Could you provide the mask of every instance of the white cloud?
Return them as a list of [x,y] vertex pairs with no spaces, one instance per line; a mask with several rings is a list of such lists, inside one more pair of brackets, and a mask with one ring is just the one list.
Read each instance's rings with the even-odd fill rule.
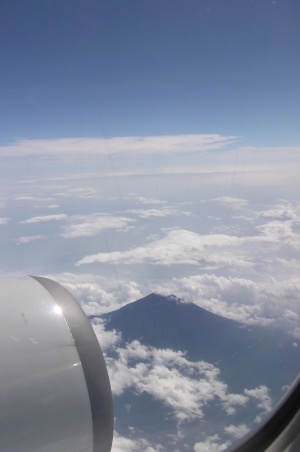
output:
[[295,312],[289,309],[287,309],[284,313],[284,317],[286,317],[288,319],[296,321],[299,319],[299,315]]
[[9,222],[9,218],[5,217],[0,217],[0,225],[3,225],[8,223]]
[[48,205],[47,208],[50,209],[55,209],[60,207],[60,206],[56,204],[51,204],[53,205]]
[[136,282],[120,280],[118,282],[109,280],[100,276],[91,274],[75,274],[66,272],[61,274],[49,274],[45,276],[55,280],[71,292],[81,305],[87,315],[98,315],[115,310],[148,294],[147,287],[140,287]]
[[102,197],[98,195],[98,191],[94,188],[90,187],[82,187],[84,188],[65,189],[64,187],[64,191],[55,193],[55,196],[64,197],[69,197],[85,199],[102,199]]
[[176,210],[169,208],[165,208],[161,209],[135,209],[128,211],[131,213],[138,215],[139,217],[144,219],[152,217],[165,217],[169,215],[178,215],[178,213]]
[[116,251],[112,253],[102,253],[86,256],[82,259],[78,261],[76,265],[99,262],[104,263],[109,262],[111,258],[115,263],[124,264],[133,264],[146,263],[163,265],[184,264],[197,265],[202,262],[206,265],[230,266],[236,268],[250,268],[254,266],[254,261],[258,262],[265,257],[265,251],[262,247],[262,244],[268,245],[270,249],[277,250],[279,246],[288,246],[297,249],[300,247],[300,235],[293,232],[291,228],[293,226],[288,222],[284,222],[273,221],[256,227],[259,233],[251,236],[238,237],[234,235],[218,234],[201,235],[194,232],[178,228],[161,229],[166,234],[162,239],[156,240],[139,247],[126,251]]
[[50,201],[54,198],[43,198],[35,196],[29,195],[20,195],[16,197],[15,196],[14,200],[23,201],[33,201],[31,200],[38,201]]
[[153,198],[147,198],[143,196],[139,195],[135,193],[129,193],[128,195],[124,197],[124,199],[133,200],[137,203],[142,204],[163,204],[167,203],[167,201],[155,199]]
[[19,222],[19,224],[27,224],[43,222],[54,221],[58,221],[63,220],[67,218],[67,215],[63,214],[56,214],[58,215],[53,215],[39,216],[33,217],[29,219]]
[[248,205],[248,201],[245,199],[233,197],[217,197],[219,198],[212,199],[212,201],[216,201],[224,205],[226,205],[231,207],[234,209],[239,209],[244,207]]
[[260,281],[254,281],[248,278],[217,276],[213,274],[205,274],[179,278],[174,278],[163,281],[147,280],[140,284],[134,281],[120,279],[116,281],[110,280],[97,275],[89,274],[82,274],[64,273],[44,275],[57,281],[67,288],[81,304],[87,315],[98,315],[115,310],[131,302],[135,301],[152,292],[161,293],[167,295],[174,294],[178,297],[194,303],[216,314],[249,324],[254,323],[266,325],[277,322],[279,326],[283,326],[294,332],[295,337],[300,338],[300,329],[297,315],[300,319],[300,277],[293,277],[283,280],[277,280],[273,278]]
[[261,410],[266,413],[271,411],[272,407],[272,400],[270,396],[269,395],[269,389],[264,385],[260,385],[260,386],[256,388],[251,390],[245,389],[244,392],[247,397],[251,397],[258,401],[257,402],[257,408]]
[[193,152],[220,149],[236,141],[237,137],[233,136],[222,136],[217,134],[187,135],[154,136],[142,137],[138,136],[106,138],[63,138],[59,139],[31,140],[26,139],[18,140],[10,145],[0,146],[0,157],[9,159],[19,157],[24,158],[28,156],[39,156],[43,158],[54,158],[63,159],[72,157],[79,159],[82,155],[92,157],[107,156],[109,151],[110,155],[132,156],[158,154],[188,153]]
[[285,221],[288,220],[295,220],[299,221],[300,219],[298,215],[296,213],[294,207],[290,204],[288,205],[280,205],[272,209],[263,211],[260,212],[260,216],[263,218],[281,220]]
[[107,363],[113,394],[117,396],[123,394],[125,390],[132,388],[138,395],[145,391],[157,400],[161,400],[164,404],[172,409],[175,417],[179,423],[193,419],[200,419],[204,416],[202,408],[209,403],[217,399],[225,411],[229,406],[238,407],[245,406],[249,398],[243,394],[232,394],[228,392],[227,385],[219,380],[219,369],[212,364],[203,361],[193,362],[186,359],[183,352],[166,349],[162,350],[142,345],[139,341],[135,340],[123,348],[117,348],[118,359],[107,358]]
[[246,424],[241,424],[236,426],[232,424],[230,424],[230,425],[224,428],[225,433],[226,433],[232,436],[233,438],[238,439],[246,435],[246,433],[248,433],[250,429],[249,428]]
[[30,241],[35,241],[40,239],[44,239],[47,237],[44,235],[36,235],[34,236],[27,236],[19,237],[19,238],[15,240],[18,244],[32,242]]
[[28,195],[24,195],[22,196],[18,196],[13,199],[15,200],[38,200],[39,198],[32,196]]
[[112,447],[111,452],[163,452],[163,449],[161,445],[152,445],[146,440],[142,438],[132,439],[120,436],[115,430],[114,434]]
[[111,215],[105,214],[96,213],[88,215],[78,215],[70,217],[70,221],[76,223],[64,226],[64,231],[60,236],[67,238],[73,238],[83,236],[92,236],[98,234],[104,230],[109,229],[121,229],[128,228],[129,224],[135,221],[135,220],[125,217],[119,217]]
[[102,350],[104,351],[111,348],[116,346],[121,339],[121,333],[116,331],[116,330],[109,331],[105,331],[105,323],[104,319],[96,318],[91,321],[92,326],[94,330],[101,347]]
[[237,269],[250,269],[256,264],[265,263],[266,249],[269,254],[278,251],[279,247],[300,250],[300,234],[293,232],[291,221],[271,221],[262,225],[257,226],[253,235],[239,236],[224,234],[211,234],[203,235],[190,231],[178,228],[161,229],[165,233],[165,237],[126,251],[116,251],[112,253],[102,253],[86,256],[75,264],[79,265],[98,262],[107,263],[112,259],[117,264],[135,264],[146,263],[164,265],[184,264],[197,265],[216,265],[220,267],[226,266]]
[[289,279],[277,280],[274,278],[265,278],[261,281],[254,281],[248,278],[243,278],[219,276],[212,274],[204,274],[180,278],[174,278],[170,281],[160,282],[152,289],[154,291],[167,294],[173,293],[206,309],[216,314],[242,322],[249,323],[269,324],[277,322],[277,324],[285,327],[294,332],[295,337],[300,337],[300,327],[298,332],[296,326],[299,325],[300,309],[300,277],[290,277]]
[[241,244],[245,240],[237,237],[220,234],[202,235],[189,231],[178,228],[163,230],[167,234],[164,238],[149,243],[143,246],[126,251],[120,252],[116,251],[111,253],[100,253],[84,257],[76,265],[98,262],[106,263],[112,259],[116,263],[131,264],[148,263],[164,265],[181,264],[188,264],[197,265],[203,260],[210,263],[227,264],[234,266],[244,266],[248,267],[253,264],[244,259],[231,253],[223,252],[222,256],[220,249],[225,248],[235,247]]
[[220,441],[219,435],[215,434],[216,435],[208,436],[205,441],[201,442],[197,442],[194,446],[194,451],[197,452],[220,452],[225,450],[232,443],[229,441],[225,441],[227,442]]

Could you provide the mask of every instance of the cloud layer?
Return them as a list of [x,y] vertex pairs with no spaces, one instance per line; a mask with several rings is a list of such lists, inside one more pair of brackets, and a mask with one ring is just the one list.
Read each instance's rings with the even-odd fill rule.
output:
[[90,215],[82,216],[79,215],[71,217],[70,220],[73,224],[70,224],[64,227],[64,231],[60,236],[67,238],[72,238],[86,236],[93,236],[98,234],[102,231],[106,229],[123,229],[130,227],[130,224],[134,222],[135,220],[125,217],[115,216],[95,213]]
[[[229,393],[226,383],[222,381],[219,369],[214,365],[204,361],[193,362],[188,360],[183,352],[146,346],[135,340],[123,347],[118,346],[121,339],[120,333],[113,331],[105,332],[105,325],[102,320],[94,319],[92,324],[104,350],[113,350],[113,355],[108,354],[105,359],[107,364],[113,393],[115,398],[119,397],[129,391],[137,397],[144,393],[150,395],[153,399],[162,402],[170,411],[169,412],[177,422],[177,437],[173,435],[173,449],[180,450],[176,448],[176,442],[184,437],[184,430],[188,424],[194,420],[205,420],[204,408],[212,404],[218,404],[224,411],[224,415],[231,419],[237,410],[245,409],[250,401],[256,404],[256,416],[251,423],[259,422],[264,415],[271,410],[272,406],[268,388],[262,385],[252,389],[246,389],[240,394]],[[198,442],[194,445],[194,451],[220,451],[224,449],[234,441],[247,433],[251,427],[243,423],[236,425],[230,421],[223,428],[219,435],[207,436],[205,440]],[[126,450],[157,451],[166,450],[159,445],[151,445],[146,439],[121,437],[116,433],[113,450],[119,451],[122,446]]]
[[118,155],[127,157],[150,155],[186,153],[212,150],[222,148],[236,141],[238,137],[232,136],[224,136],[217,134],[191,134],[189,135],[151,136],[142,137],[138,136],[106,138],[67,138],[43,140],[31,140],[27,139],[19,140],[12,144],[0,147],[0,158],[34,157],[55,158],[61,159],[72,158],[77,158],[82,155],[83,149],[85,156],[98,156]]

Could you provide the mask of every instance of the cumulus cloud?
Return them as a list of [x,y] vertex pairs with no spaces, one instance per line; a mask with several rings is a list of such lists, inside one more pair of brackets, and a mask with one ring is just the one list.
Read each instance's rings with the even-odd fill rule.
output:
[[116,331],[116,330],[109,331],[105,331],[105,322],[104,320],[99,318],[94,318],[96,319],[92,319],[91,323],[96,335],[102,349],[104,351],[111,348],[116,346],[121,340],[121,333]]
[[78,301],[87,315],[98,315],[115,310],[129,303],[141,298],[149,293],[144,285],[140,287],[138,283],[134,281],[129,281],[119,280],[118,282],[109,280],[98,275],[88,274],[75,274],[66,272],[61,274],[49,274],[45,276],[53,279],[63,285]]
[[121,436],[115,431],[114,434],[112,447],[111,452],[163,452],[163,447],[160,445],[152,445],[146,440],[142,438],[131,439]]
[[83,236],[92,236],[98,234],[104,230],[109,229],[123,229],[130,227],[129,225],[135,221],[135,220],[125,217],[115,216],[107,214],[94,213],[89,215],[78,215],[70,217],[70,221],[76,224],[69,224],[64,227],[64,231],[60,236],[67,238],[73,238]]
[[220,452],[225,450],[232,443],[229,441],[221,441],[219,435],[215,434],[216,435],[209,436],[202,442],[197,442],[194,446],[194,451],[197,452]]
[[[285,300],[287,311],[285,315],[281,312],[280,316],[296,320],[296,316],[300,314],[297,304],[299,300],[298,288],[300,267],[296,253],[300,251],[300,234],[293,230],[293,220],[280,221],[275,219],[252,228],[252,235],[248,229],[246,235],[233,235],[238,231],[233,228],[226,230],[227,234],[221,233],[202,234],[178,228],[172,228],[162,229],[163,237],[153,234],[146,237],[146,243],[140,246],[122,251],[115,251],[111,253],[99,253],[83,257],[75,265],[98,263],[110,263],[112,258],[115,265],[122,265],[146,264],[170,266],[178,264],[185,265],[201,266],[202,270],[210,271],[223,269],[227,272],[239,272],[246,275],[259,279],[262,274],[267,285],[260,287],[259,304],[267,313],[267,307],[273,304],[278,313]],[[278,291],[284,298],[280,299],[272,290],[272,282],[268,284],[269,278],[273,278],[276,274],[281,277],[276,284]],[[246,303],[240,303],[245,298],[240,298],[237,303],[243,311],[248,310],[247,318],[255,314],[255,308],[245,308]],[[269,303],[261,300],[266,297],[263,293],[264,289],[268,290]],[[296,257],[292,259],[286,258],[292,251]],[[252,297],[251,305],[256,300]]]
[[254,389],[248,390],[250,389],[245,389],[244,392],[246,396],[254,398],[257,402],[257,408],[261,410],[265,413],[267,413],[271,411],[272,407],[272,400],[269,394],[269,389],[264,385],[260,385],[260,386]]
[[28,243],[32,241],[41,240],[39,239],[44,239],[47,237],[44,235],[37,235],[33,236],[27,236],[19,237],[19,238],[15,240],[18,244],[24,243]]
[[211,274],[204,274],[172,279],[163,281],[147,280],[140,284],[135,281],[119,279],[119,282],[108,280],[98,275],[88,274],[63,273],[46,275],[59,282],[67,288],[81,304],[87,315],[98,315],[115,310],[152,292],[161,293],[167,295],[173,294],[219,315],[249,324],[253,323],[266,325],[274,322],[290,330],[296,338],[300,337],[299,319],[300,315],[300,277],[292,277],[282,280],[277,280],[273,278],[260,281],[254,281],[248,278],[228,277]]
[[276,322],[280,325],[290,329],[297,337],[297,327],[300,315],[300,278],[296,277],[280,280],[273,278],[268,278],[261,281],[254,281],[248,278],[244,278],[217,276],[213,274],[203,274],[188,277],[178,278],[173,278],[171,281],[161,282],[156,286],[156,291],[167,294],[173,293],[190,301],[216,314],[242,322],[249,323],[269,324]]
[[26,220],[19,222],[19,224],[28,224],[35,223],[52,221],[56,221],[65,220],[67,217],[67,215],[63,214],[58,214],[56,215],[37,216],[36,216]]
[[203,361],[193,362],[186,359],[183,352],[146,346],[136,340],[122,348],[116,348],[119,359],[107,358],[107,362],[113,394],[117,396],[123,394],[125,390],[132,389],[138,394],[145,392],[151,395],[154,399],[159,400],[172,409],[175,417],[179,423],[190,420],[204,418],[203,407],[216,399],[225,410],[229,407],[244,407],[250,398],[244,394],[232,394],[228,392],[227,385],[219,379],[219,369],[212,364]]
[[99,138],[95,137],[87,138],[70,138],[35,140],[24,139],[18,140],[10,145],[0,146],[0,157],[5,158],[24,158],[30,156],[46,158],[53,158],[64,159],[72,157],[77,158],[81,156],[84,148],[84,156],[95,157],[111,155],[131,156],[148,155],[183,153],[220,149],[236,141],[237,137],[233,136],[224,136],[216,134],[188,134],[186,135],[154,136],[141,137],[137,136],[106,138]]
[[295,220],[300,221],[300,218],[295,211],[295,208],[290,204],[288,205],[280,205],[275,207],[275,208],[263,211],[260,212],[260,217],[268,219],[281,220],[285,221],[286,220]]
[[189,231],[178,228],[163,230],[167,234],[164,238],[151,242],[145,245],[128,251],[108,253],[100,253],[93,255],[87,256],[77,262],[76,266],[80,265],[97,262],[107,263],[112,259],[116,263],[130,264],[149,263],[164,265],[181,264],[186,264],[197,265],[202,261],[211,263],[226,264],[234,266],[251,266],[251,262],[238,256],[225,252],[221,254],[221,248],[237,247],[245,239],[221,234],[202,235]]
[[86,256],[77,262],[77,265],[99,262],[106,263],[113,259],[114,263],[125,264],[132,264],[147,263],[163,265],[184,264],[197,265],[202,262],[206,264],[223,266],[225,265],[238,268],[252,268],[255,256],[255,261],[260,253],[264,256],[261,245],[265,243],[277,249],[279,245],[286,246],[296,247],[300,246],[300,235],[295,233],[291,229],[291,225],[287,222],[278,222],[274,221],[261,225],[257,227],[259,234],[243,237],[238,237],[234,235],[220,234],[213,234],[203,235],[190,231],[178,228],[162,229],[166,236],[161,239],[153,241],[144,245],[127,251],[108,253],[102,253]]
[[224,428],[225,433],[226,433],[232,436],[233,438],[238,439],[244,436],[250,430],[249,427],[245,424],[241,424],[236,426],[232,424],[229,425]]

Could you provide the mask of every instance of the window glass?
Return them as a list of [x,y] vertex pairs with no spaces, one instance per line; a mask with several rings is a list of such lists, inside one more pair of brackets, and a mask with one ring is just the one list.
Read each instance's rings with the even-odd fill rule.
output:
[[[114,396],[116,421],[113,451],[220,451],[257,425],[274,406],[297,375],[300,351],[300,283],[299,114],[300,44],[299,3],[293,0],[193,0],[153,1],[5,0],[1,1],[0,170],[0,270],[2,274],[29,274],[49,277],[64,285],[77,299],[92,322],[106,356]],[[145,301],[128,305],[152,294]]]

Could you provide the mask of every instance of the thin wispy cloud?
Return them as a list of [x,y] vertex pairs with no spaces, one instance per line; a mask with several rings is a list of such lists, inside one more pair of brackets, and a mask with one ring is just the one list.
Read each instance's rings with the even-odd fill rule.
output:
[[15,197],[14,200],[19,201],[50,201],[54,199],[52,198],[44,198],[35,196],[27,195],[20,195]]
[[67,216],[66,214],[56,214],[58,215],[54,215],[36,216],[22,221],[18,223],[21,224],[28,224],[44,222],[53,221],[57,221],[64,220],[68,217]]
[[64,227],[64,232],[60,235],[65,238],[73,238],[85,236],[93,236],[98,234],[104,230],[109,229],[124,229],[129,227],[135,220],[130,218],[110,215],[100,214],[96,213],[91,215],[83,216],[78,215],[70,217],[70,221],[76,224],[69,224]]
[[222,148],[237,141],[237,136],[224,136],[217,134],[188,134],[183,135],[148,136],[144,137],[140,136],[116,137],[107,139],[94,137],[86,138],[70,138],[35,140],[24,139],[18,140],[12,144],[0,147],[0,158],[22,158],[31,156],[45,158],[55,158],[60,159],[73,158],[77,158],[81,156],[84,148],[84,156],[103,156],[107,157],[108,153],[128,157],[133,157],[147,154],[152,155],[186,153],[204,151],[208,151]]
[[168,208],[164,208],[162,209],[134,209],[127,212],[129,212],[134,214],[144,219],[152,217],[165,217],[171,215],[176,215],[180,214],[174,209]]
[[61,192],[56,192],[55,195],[56,196],[68,198],[69,197],[87,199],[102,199],[102,197],[98,195],[98,191],[94,188],[90,187],[83,187],[85,188],[80,188],[68,189]]
[[233,208],[234,209],[239,209],[244,207],[247,206],[248,202],[248,200],[240,198],[232,197],[219,197],[212,200],[213,201],[219,202],[221,204],[229,206]]
[[138,194],[134,193],[130,193],[123,198],[125,199],[132,200],[136,202],[138,204],[164,204],[168,202],[166,201],[153,198],[147,198]]
[[42,239],[44,239],[47,237],[44,235],[37,235],[33,236],[26,236],[20,237],[14,241],[16,241],[18,243],[16,244],[27,243],[34,241]]

